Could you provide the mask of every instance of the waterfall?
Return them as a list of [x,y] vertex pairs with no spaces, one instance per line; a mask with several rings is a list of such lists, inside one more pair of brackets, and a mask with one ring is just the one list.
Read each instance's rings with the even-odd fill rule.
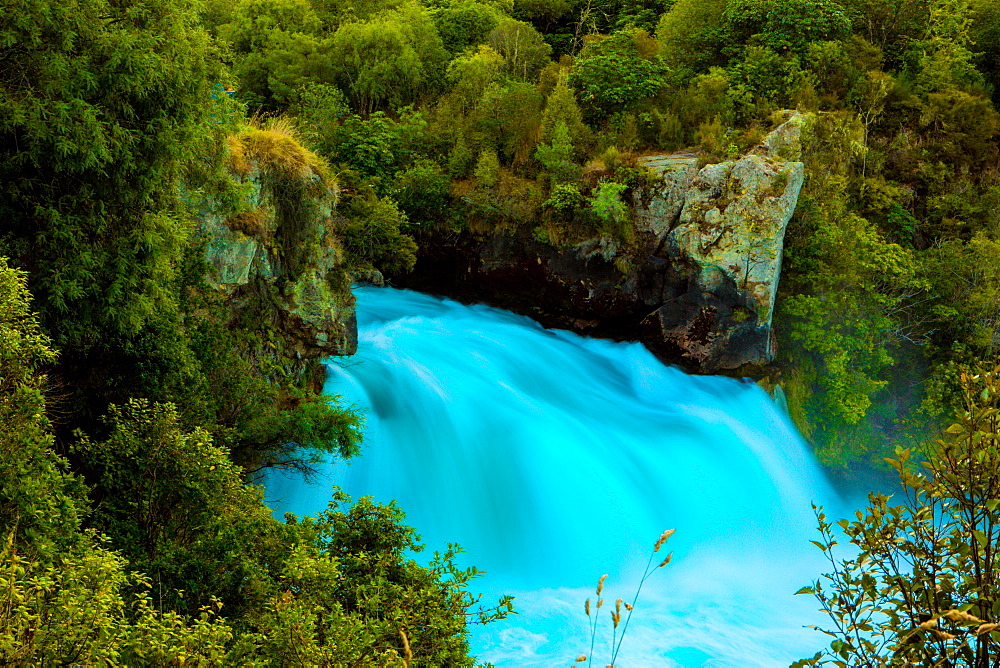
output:
[[583,338],[568,332],[546,330],[529,319],[484,306],[470,306],[393,288],[358,288],[359,349],[355,357],[329,362],[326,389],[366,415],[364,454],[351,463],[335,462],[323,468],[320,485],[274,474],[267,482],[268,497],[281,512],[312,515],[326,507],[333,484],[355,497],[370,495],[382,503],[397,499],[430,552],[457,541],[466,551],[462,559],[487,573],[471,585],[487,601],[507,592],[516,596],[517,615],[492,625],[473,628],[473,647],[481,661],[517,667],[567,665],[591,646],[583,600],[594,599],[598,576],[608,573],[593,665],[610,662],[610,610],[617,596],[630,601],[655,541],[666,528],[677,528],[656,560],[673,551],[673,562],[652,574],[640,596],[616,665],[620,667],[671,666],[778,666],[815,653],[826,637],[801,627],[824,622],[814,598],[792,594],[822,573],[826,561],[809,540],[817,538],[811,501],[837,511],[840,503],[784,412],[755,384],[725,378],[691,376],[662,364],[640,345]]

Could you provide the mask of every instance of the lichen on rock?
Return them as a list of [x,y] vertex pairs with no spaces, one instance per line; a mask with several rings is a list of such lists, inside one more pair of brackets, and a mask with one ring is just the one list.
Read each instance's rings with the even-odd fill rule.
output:
[[686,199],[688,190],[698,171],[698,158],[681,155],[679,156],[660,156],[644,159],[640,161],[643,166],[657,172],[660,177],[660,184],[652,194],[648,206],[643,206],[637,192],[635,201],[634,216],[636,228],[641,231],[648,231],[660,236],[669,231],[679,218]]
[[672,256],[697,264],[701,273],[700,283],[705,287],[714,288],[718,282],[717,273],[706,268],[721,268],[734,280],[738,288],[752,293],[763,326],[770,327],[780,270],[785,229],[794,209],[804,176],[803,164],[782,162],[751,154],[735,162],[706,166],[698,176],[689,192],[677,226],[669,232],[668,241]]

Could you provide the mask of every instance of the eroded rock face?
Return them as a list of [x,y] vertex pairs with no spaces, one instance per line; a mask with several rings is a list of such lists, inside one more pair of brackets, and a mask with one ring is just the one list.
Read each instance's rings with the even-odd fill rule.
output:
[[[233,319],[252,319],[275,329],[284,340],[286,352],[300,361],[354,354],[357,344],[357,332],[353,298],[349,288],[349,279],[342,269],[343,254],[334,234],[336,193],[313,176],[296,183],[282,183],[279,187],[255,169],[245,178],[250,182],[249,196],[252,224],[222,219],[209,199],[194,208],[192,215],[198,232],[205,240],[206,259],[214,270],[206,279],[211,288],[224,295]],[[282,197],[302,198],[295,206],[287,206]]]
[[661,176],[661,180],[647,206],[643,206],[638,197],[634,203],[634,221],[638,230],[651,232],[659,236],[668,232],[676,225],[685,203],[691,183],[699,173],[697,157],[682,156],[661,156],[643,159],[645,166],[658,172]]
[[[689,358],[706,368],[735,368],[744,364],[763,364],[773,359],[771,324],[780,271],[785,230],[795,208],[804,177],[804,164],[790,159],[799,157],[802,116],[794,115],[768,135],[762,144],[741,159],[704,166],[693,178],[679,177],[677,169],[663,169],[658,165],[671,164],[663,159],[645,159],[648,166],[662,173],[663,188],[641,215],[651,219],[646,228],[658,235],[659,254],[668,258],[677,273],[688,277],[685,294],[659,307],[659,316],[664,338],[677,344]],[[678,190],[687,183],[680,212],[674,218]]]

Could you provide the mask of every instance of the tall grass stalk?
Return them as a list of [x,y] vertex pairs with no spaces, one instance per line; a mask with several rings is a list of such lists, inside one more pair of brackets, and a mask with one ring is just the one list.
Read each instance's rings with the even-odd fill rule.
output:
[[[621,634],[616,633],[621,621],[621,609],[623,604],[623,598],[616,599],[615,607],[611,614],[613,625],[612,646],[612,654],[610,663],[606,668],[614,668],[617,657],[619,653],[640,593],[644,584],[654,571],[665,566],[671,562],[673,553],[670,553],[655,566],[654,559],[656,554],[675,531],[675,529],[670,529],[663,532],[656,542],[650,555],[631,604],[624,603],[627,612]],[[590,632],[590,650],[588,654],[578,656],[573,665],[587,661],[588,668],[593,665],[594,648],[596,640],[598,621],[597,617],[604,601],[601,597],[604,587],[604,582],[609,575],[605,574],[600,577],[596,590],[597,598],[594,614],[591,613],[591,598],[587,599],[584,606]]]

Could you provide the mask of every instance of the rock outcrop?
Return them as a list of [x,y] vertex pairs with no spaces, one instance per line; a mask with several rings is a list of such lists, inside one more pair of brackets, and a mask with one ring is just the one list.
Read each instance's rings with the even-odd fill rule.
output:
[[654,156],[640,159],[641,164],[658,173],[660,180],[647,204],[643,205],[641,197],[649,193],[639,194],[640,198],[635,202],[634,218],[637,229],[650,232],[660,237],[670,231],[677,223],[684,207],[692,183],[699,172],[698,158],[684,154],[678,155]]
[[643,161],[659,173],[663,184],[647,206],[638,201],[636,221],[657,236],[659,250],[687,285],[684,294],[668,300],[657,310],[664,338],[677,344],[684,356],[707,368],[735,368],[745,364],[762,364],[773,359],[771,324],[781,265],[785,229],[793,213],[804,178],[804,165],[798,161],[803,115],[795,114],[768,135],[758,147],[740,159],[705,166],[692,176],[691,158],[652,157]]
[[274,333],[281,343],[282,364],[294,367],[298,362],[355,353],[357,342],[357,330],[349,277],[343,269],[343,251],[334,233],[337,220],[334,210],[338,193],[322,174],[306,165],[298,165],[295,174],[285,173],[250,156],[239,174],[247,200],[241,203],[242,214],[226,217],[219,213],[219,203],[210,197],[188,202],[197,233],[204,242],[205,257],[212,270],[205,280],[213,291],[223,297],[231,322],[251,323]]

